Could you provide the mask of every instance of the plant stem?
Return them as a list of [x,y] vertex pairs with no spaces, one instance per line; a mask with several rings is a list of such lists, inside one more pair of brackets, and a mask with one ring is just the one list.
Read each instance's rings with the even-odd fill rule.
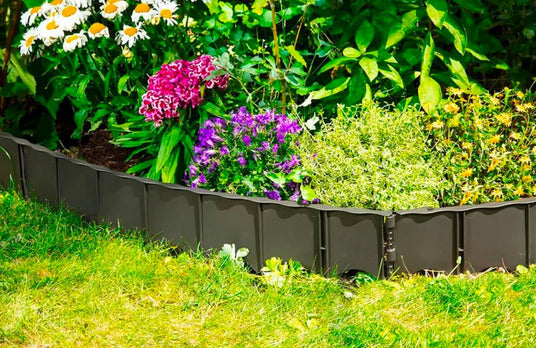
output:
[[[302,17],[301,18],[300,22],[296,35],[293,47],[294,47],[295,50],[296,48],[301,30],[301,29],[303,25],[306,13],[309,3],[308,1],[305,5]],[[289,62],[286,72],[290,69],[293,59],[292,55],[289,59]]]
[[285,114],[286,108],[286,89],[283,71],[282,72],[281,66],[281,62],[279,49],[278,38],[276,23],[275,0],[270,0],[269,3],[270,3],[272,20],[272,29],[274,40],[274,50],[276,61],[276,65],[279,72],[279,78],[281,82],[282,104],[282,113]]
[[[0,72],[0,86],[4,86],[6,82],[7,78],[7,71],[11,53],[11,48],[18,24],[21,10],[22,2],[21,0],[16,0],[12,2],[14,13],[13,19],[11,23],[12,25],[9,29],[8,35],[6,39],[3,66]],[[6,101],[4,95],[0,99],[0,117],[4,118],[5,114]]]

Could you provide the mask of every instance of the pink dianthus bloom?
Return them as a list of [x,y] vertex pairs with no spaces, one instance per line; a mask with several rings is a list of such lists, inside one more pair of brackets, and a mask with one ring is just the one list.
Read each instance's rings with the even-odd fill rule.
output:
[[201,91],[203,82],[208,90],[216,87],[221,90],[226,89],[229,81],[229,75],[220,75],[208,80],[207,79],[212,71],[217,69],[214,63],[216,59],[208,55],[202,55],[191,62],[184,60],[178,60],[169,64],[163,65],[161,69],[154,75],[149,78],[147,92],[142,97],[142,104],[139,109],[139,113],[145,116],[146,120],[153,122],[156,127],[162,125],[162,120],[166,118],[175,118],[180,116],[178,108],[196,107],[204,100]]

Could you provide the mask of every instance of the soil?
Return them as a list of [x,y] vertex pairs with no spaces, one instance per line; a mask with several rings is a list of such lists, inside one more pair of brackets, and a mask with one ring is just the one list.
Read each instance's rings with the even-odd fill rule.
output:
[[109,142],[112,140],[111,134],[102,128],[83,137],[80,143],[72,145],[66,150],[62,151],[64,153],[73,158],[76,158],[84,160],[89,163],[103,166],[113,170],[125,172],[131,167],[136,164],[142,159],[138,156],[134,156],[131,160],[126,161],[131,153],[131,149],[122,148],[114,145]]

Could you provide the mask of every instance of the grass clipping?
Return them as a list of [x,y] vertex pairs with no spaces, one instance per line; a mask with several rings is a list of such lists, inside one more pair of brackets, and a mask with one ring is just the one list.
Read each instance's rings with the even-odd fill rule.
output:
[[313,185],[319,198],[323,203],[342,207],[352,207],[388,210],[396,210],[438,206],[437,194],[444,183],[442,172],[444,166],[438,156],[432,153],[426,144],[427,137],[420,126],[418,110],[408,108],[402,111],[381,107],[374,103],[368,105],[350,108],[339,106],[336,117],[328,124],[324,124],[319,132],[314,135],[306,133],[301,136],[298,151],[302,159],[305,169],[313,173]]

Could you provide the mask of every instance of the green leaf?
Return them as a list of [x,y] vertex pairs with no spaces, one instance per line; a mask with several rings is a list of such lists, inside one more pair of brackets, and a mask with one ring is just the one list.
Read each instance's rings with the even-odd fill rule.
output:
[[165,164],[162,168],[162,173],[161,171],[162,178],[162,182],[167,183],[176,183],[176,172],[179,160],[180,152],[180,147],[175,147],[172,152],[170,156],[167,160]]
[[454,17],[448,15],[445,20],[443,24],[446,29],[450,32],[454,38],[454,45],[456,49],[460,54],[464,55],[466,50],[467,42],[467,38],[464,30]]
[[429,17],[436,27],[442,28],[444,22],[447,16],[448,12],[448,3],[444,0],[427,0],[426,7],[426,11]]
[[126,90],[126,84],[130,77],[129,75],[124,75],[119,79],[118,84],[117,91],[119,94],[124,90]]
[[339,57],[332,60],[325,65],[319,70],[318,74],[320,74],[328,70],[342,65],[349,62],[354,62],[358,60],[355,58],[343,57]]
[[316,195],[315,191],[313,190],[311,186],[305,185],[303,185],[300,187],[301,195],[303,198],[304,199],[311,202],[313,199],[317,198]]
[[385,46],[385,48],[391,47],[403,39],[405,35],[405,31],[402,25],[402,22],[396,21],[391,25],[391,26],[388,34]]
[[290,45],[289,46],[285,46],[285,48],[294,59],[305,67],[307,67],[307,63],[306,62],[300,53],[296,50],[294,46]]
[[376,60],[367,57],[363,57],[359,62],[359,64],[363,70],[364,70],[368,77],[371,82],[378,76],[378,64]]
[[398,87],[403,88],[404,88],[404,84],[402,79],[399,73],[395,68],[388,64],[387,67],[388,65],[389,70],[381,69],[379,69],[380,73],[390,80],[394,82]]
[[220,7],[222,11],[218,17],[219,20],[223,23],[232,22],[233,20],[233,7],[229,4],[225,2],[220,2]]
[[285,174],[281,173],[277,173],[269,172],[271,173],[266,173],[265,175],[268,179],[277,184],[280,186],[284,186],[286,183],[287,182]]
[[367,48],[373,40],[374,36],[374,29],[370,23],[366,20],[364,20],[359,27],[356,32],[355,37],[355,41],[357,46],[362,53],[365,53]]
[[[18,53],[13,52],[10,57],[10,63],[13,68],[12,72],[14,72],[21,80],[27,88],[30,94],[31,95],[35,95],[36,91],[36,81],[34,77],[28,70],[20,59]],[[4,55],[4,49],[0,50],[2,58]]]
[[252,6],[252,11],[258,15],[262,15],[263,12],[263,8],[268,4],[268,0],[255,0]]
[[467,48],[466,46],[466,52],[470,53],[471,55],[481,61],[489,61],[489,58],[488,58],[483,54],[477,50],[468,46]]
[[486,10],[486,6],[479,0],[454,0],[460,7],[474,12],[482,13]]
[[361,56],[362,54],[361,52],[356,49],[352,47],[346,47],[343,51],[343,56],[349,58],[357,58]]
[[321,89],[311,93],[311,98],[314,100],[318,99],[322,99],[338,93],[346,89],[350,80],[350,77],[346,78],[341,78],[334,80],[329,84]]
[[162,139],[159,151],[157,156],[156,169],[159,172],[169,160],[172,153],[182,139],[183,133],[180,127],[176,126],[175,127],[171,127],[167,130]]
[[405,32],[409,31],[415,27],[419,20],[419,16],[416,10],[412,10],[402,15],[402,30],[403,28]]
[[91,80],[91,76],[89,75],[85,75],[78,84],[77,92],[76,93],[76,97],[81,99],[85,99],[86,98],[85,91],[87,87]]
[[425,39],[426,45],[424,49],[423,54],[421,65],[421,76],[420,74],[421,81],[429,77],[433,60],[434,58],[435,44],[432,37],[429,31]]
[[440,85],[435,80],[428,76],[428,77],[422,79],[418,88],[418,94],[420,103],[424,110],[428,113],[432,111],[440,102],[442,98],[442,94]]

